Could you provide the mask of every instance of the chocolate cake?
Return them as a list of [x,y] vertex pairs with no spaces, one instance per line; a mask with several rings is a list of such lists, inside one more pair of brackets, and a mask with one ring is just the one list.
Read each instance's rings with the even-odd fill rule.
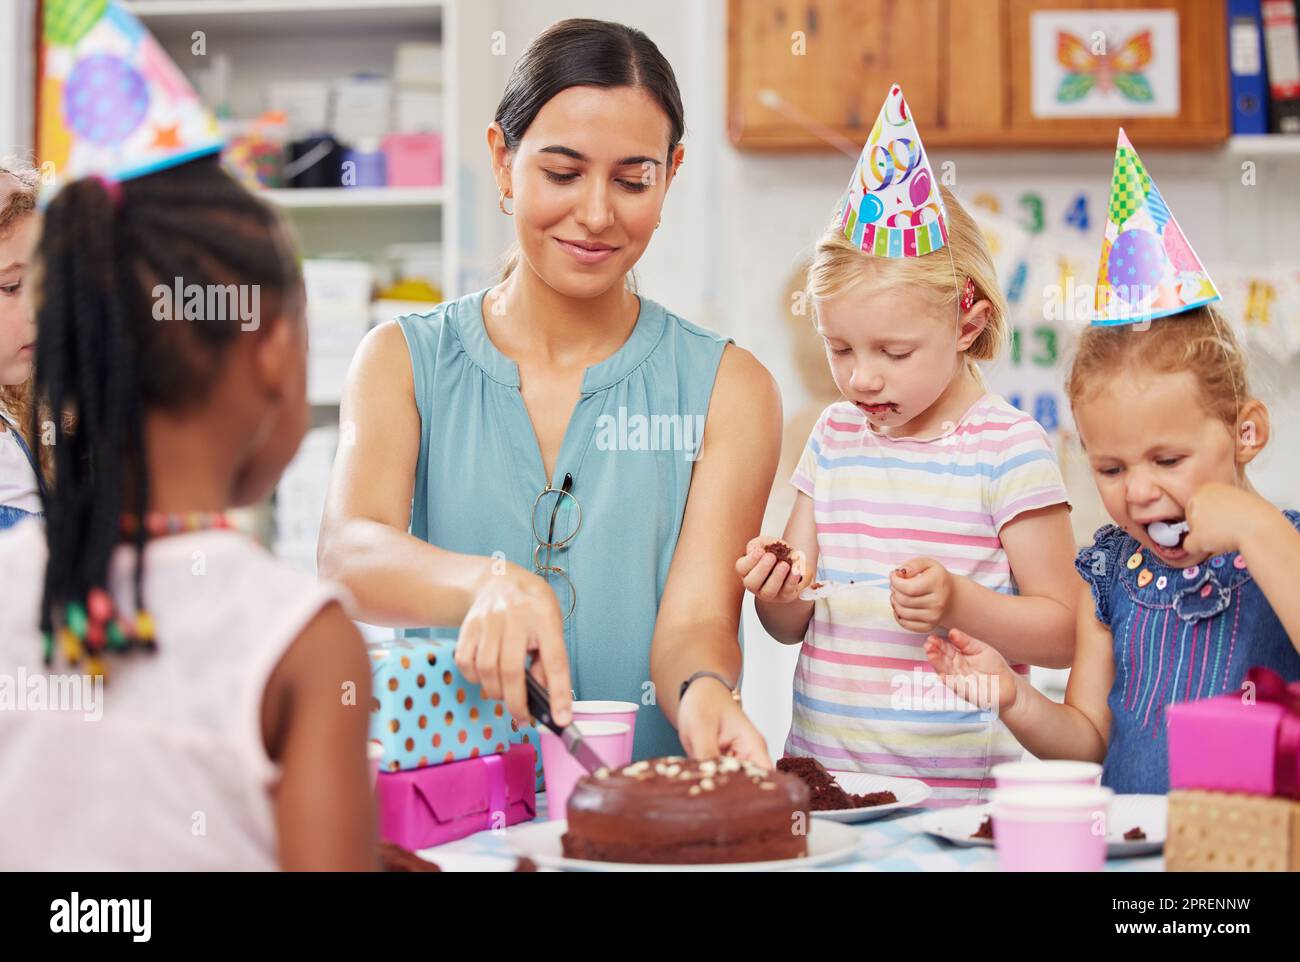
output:
[[1134,827],[1124,833],[1123,838],[1127,841],[1144,841],[1147,837],[1145,832],[1139,827]]
[[765,550],[775,556],[777,565],[783,561],[789,563],[793,550],[790,545],[781,540],[776,540],[767,545]]
[[847,793],[816,758],[805,756],[785,756],[777,762],[778,771],[794,775],[804,781],[811,793],[811,807],[813,811],[826,811],[868,807],[897,802],[896,794],[886,791],[855,795]]
[[994,840],[994,832],[992,816],[985,816],[976,831],[970,837],[976,839],[983,839]]
[[672,756],[636,762],[620,769],[603,769],[580,779],[567,802],[568,828],[561,841],[567,858],[611,862],[665,864],[692,864],[757,862],[806,856],[809,791],[799,779],[732,758],[693,760]]

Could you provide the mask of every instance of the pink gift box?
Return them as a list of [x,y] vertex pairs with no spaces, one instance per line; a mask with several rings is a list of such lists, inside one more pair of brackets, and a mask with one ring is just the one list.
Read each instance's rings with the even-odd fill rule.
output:
[[1166,708],[1171,789],[1198,789],[1268,796],[1300,797],[1300,683],[1286,684],[1276,673],[1263,669],[1252,669],[1247,678],[1254,684],[1252,701],[1246,701],[1246,691],[1211,698],[1174,704]]
[[412,851],[459,839],[483,830],[498,829],[534,818],[536,811],[534,776],[535,752],[531,745],[515,744],[505,753],[412,770],[379,773],[376,789],[380,837]]
[[388,134],[382,141],[382,147],[387,163],[387,182],[389,187],[436,187],[443,183],[442,137],[435,133]]

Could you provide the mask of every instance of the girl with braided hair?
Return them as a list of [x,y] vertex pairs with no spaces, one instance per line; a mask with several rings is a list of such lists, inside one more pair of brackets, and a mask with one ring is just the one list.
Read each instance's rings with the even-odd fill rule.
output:
[[[45,524],[26,520],[0,539],[0,673],[30,677],[61,671],[109,679],[98,691],[103,716],[89,723],[81,711],[8,712],[0,748],[0,869],[357,869],[374,867],[374,818],[365,758],[370,672],[358,632],[343,611],[343,591],[282,566],[254,541],[229,527],[224,511],[266,497],[308,428],[304,299],[296,252],[284,224],[271,210],[222,171],[215,154],[122,182],[86,176],[63,187],[45,211],[35,296],[38,330],[35,396],[53,414],[56,483],[44,497]],[[251,324],[223,310],[181,311],[160,293],[177,287],[255,292],[259,311]]]

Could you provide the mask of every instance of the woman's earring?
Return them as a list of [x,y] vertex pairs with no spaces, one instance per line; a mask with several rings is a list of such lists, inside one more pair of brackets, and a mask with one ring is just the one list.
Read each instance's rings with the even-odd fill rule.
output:
[[657,221],[655,227],[656,230],[660,227],[662,222],[661,219]]
[[504,215],[512,216],[514,212],[513,210],[506,210],[505,201],[508,195],[504,189],[501,189],[499,197],[499,208]]

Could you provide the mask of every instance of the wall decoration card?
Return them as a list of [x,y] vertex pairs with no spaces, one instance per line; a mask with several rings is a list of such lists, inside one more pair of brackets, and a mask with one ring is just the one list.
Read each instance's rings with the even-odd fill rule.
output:
[[1031,111],[1035,118],[1136,117],[1176,117],[1180,111],[1179,13],[1169,10],[1081,10],[1037,11],[1030,15]]

